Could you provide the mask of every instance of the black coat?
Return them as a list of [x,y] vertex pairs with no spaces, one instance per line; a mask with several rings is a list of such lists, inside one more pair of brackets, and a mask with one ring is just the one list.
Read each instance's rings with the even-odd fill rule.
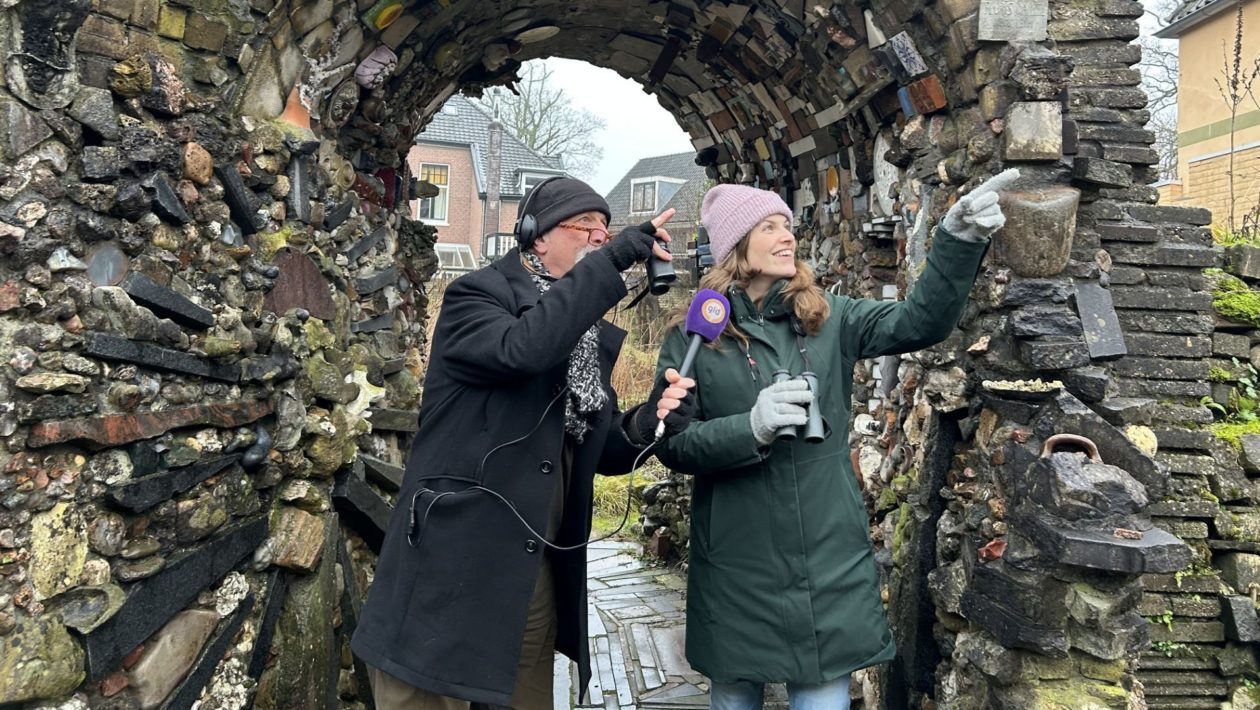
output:
[[[494,264],[455,280],[447,289],[436,326],[417,433],[407,464],[405,478],[352,644],[354,652],[367,663],[415,687],[476,702],[507,706],[512,693],[528,609],[544,548],[499,499],[467,487],[478,482],[508,498],[536,531],[545,531],[564,446],[564,396],[568,359],[582,334],[627,293],[620,275],[603,253],[587,257],[541,296],[514,249]],[[626,439],[609,377],[626,333],[605,322],[600,331],[599,365],[609,401],[574,452],[572,473],[556,545],[574,545],[586,540],[590,534],[593,474],[626,474],[640,451]],[[578,662],[583,691],[590,676],[587,625],[585,549],[569,552],[550,551],[558,615],[557,650]],[[422,489],[459,492],[438,500]]]

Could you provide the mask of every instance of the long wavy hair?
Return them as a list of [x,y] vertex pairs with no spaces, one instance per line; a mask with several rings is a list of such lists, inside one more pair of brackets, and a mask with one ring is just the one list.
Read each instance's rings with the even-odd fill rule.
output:
[[[823,291],[815,281],[812,267],[797,258],[796,262],[796,273],[784,287],[781,294],[793,311],[808,335],[817,335],[830,314],[830,308]],[[746,290],[755,274],[748,260],[749,240],[746,234],[731,252],[707,274],[700,281],[699,288],[709,288],[727,296],[732,285]],[[723,335],[730,335],[747,348],[750,339],[730,320],[727,324],[722,334],[711,343],[711,347],[719,348]],[[685,321],[687,307],[683,306],[670,320],[670,329]]]

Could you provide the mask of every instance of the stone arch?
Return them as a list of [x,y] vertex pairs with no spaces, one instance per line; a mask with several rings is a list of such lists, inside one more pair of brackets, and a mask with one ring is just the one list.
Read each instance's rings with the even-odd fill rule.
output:
[[[687,130],[712,177],[779,190],[799,214],[801,248],[828,287],[860,297],[899,298],[912,285],[940,215],[961,191],[1008,165],[1024,172],[1008,203],[1013,225],[998,238],[961,327],[947,343],[916,355],[860,364],[857,391],[873,426],[852,436],[903,654],[881,674],[887,707],[1054,707],[1053,702],[1124,708],[1141,678],[1197,698],[1223,696],[1227,661],[1164,662],[1142,653],[1151,631],[1140,615],[1187,604],[1169,575],[1192,558],[1186,545],[1149,526],[1151,513],[1191,541],[1197,534],[1196,485],[1230,502],[1255,501],[1243,470],[1203,471],[1217,445],[1186,426],[1203,420],[1207,357],[1238,342],[1212,338],[1211,298],[1198,270],[1222,260],[1205,232],[1205,211],[1154,206],[1151,137],[1135,70],[1138,3],[1131,0],[898,0],[868,7],[859,2],[470,2],[458,0],[107,0],[51,5],[19,0],[0,9],[3,46],[0,319],[11,356],[0,420],[8,448],[2,480],[0,611],[0,666],[14,669],[0,702],[67,699],[94,707],[185,706],[204,694],[214,707],[357,707],[367,699],[365,675],[340,652],[367,584],[418,402],[433,233],[403,211],[411,189],[403,158],[416,132],[450,94],[510,81],[518,62],[547,55],[581,59],[638,79]],[[1073,485],[1071,461],[1048,471],[1039,444],[1058,432],[1091,436],[1114,471],[1094,472],[1125,492],[1071,506],[1024,476]],[[1244,641],[1255,613],[1230,601],[1233,641]],[[1216,628],[1193,627],[1184,641],[1218,642]],[[1196,570],[1214,561],[1208,544],[1194,544]],[[1164,594],[1142,598],[1139,577]],[[1059,387],[1008,384],[1043,377]]]

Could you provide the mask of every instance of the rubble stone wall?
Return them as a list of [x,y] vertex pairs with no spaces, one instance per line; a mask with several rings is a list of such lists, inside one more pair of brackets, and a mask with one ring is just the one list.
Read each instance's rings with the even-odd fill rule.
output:
[[[405,159],[415,133],[450,95],[509,81],[525,59],[558,55],[592,62],[638,79],[687,130],[711,178],[778,189],[798,212],[802,251],[828,289],[873,298],[903,298],[922,265],[935,223],[959,194],[1008,165],[1025,175],[1005,200],[1011,223],[995,243],[958,332],[933,350],[861,364],[854,442],[902,657],[865,679],[866,707],[1118,707],[1170,697],[1221,699],[1255,660],[1218,638],[1230,625],[1213,619],[1221,581],[1240,593],[1254,550],[1215,548],[1207,536],[1246,522],[1253,470],[1212,469],[1222,454],[1203,430],[1209,356],[1245,351],[1250,331],[1216,333],[1206,268],[1224,263],[1205,232],[1206,211],[1154,206],[1152,140],[1135,69],[1138,3],[1128,0],[896,0],[867,7],[854,2],[484,3],[453,0],[2,0],[0,30],[5,59],[0,107],[0,351],[10,353],[0,381],[0,704],[74,708],[368,707],[367,677],[347,649],[416,420],[423,366],[427,282],[436,267],[433,230],[407,218],[412,181]],[[685,544],[686,483],[656,489],[662,538]],[[1143,651],[1167,611],[1169,634],[1206,644],[1193,661]],[[1235,594],[1219,606],[1242,629],[1255,615]],[[1081,441],[1051,438],[1066,432],[1091,438],[1102,462],[1085,458]],[[1225,507],[1204,509],[1206,489]]]

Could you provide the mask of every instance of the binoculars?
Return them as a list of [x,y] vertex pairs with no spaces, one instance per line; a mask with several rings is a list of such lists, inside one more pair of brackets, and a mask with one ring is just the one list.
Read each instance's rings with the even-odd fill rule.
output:
[[798,426],[783,426],[776,433],[776,440],[792,440],[799,437],[810,443],[821,443],[825,437],[825,430],[820,407],[818,401],[818,382],[815,374],[807,371],[796,377],[792,377],[787,370],[778,370],[773,373],[773,382],[776,383],[793,379],[802,379],[808,383],[812,398],[811,402],[807,406],[807,414],[808,418],[806,424]]

